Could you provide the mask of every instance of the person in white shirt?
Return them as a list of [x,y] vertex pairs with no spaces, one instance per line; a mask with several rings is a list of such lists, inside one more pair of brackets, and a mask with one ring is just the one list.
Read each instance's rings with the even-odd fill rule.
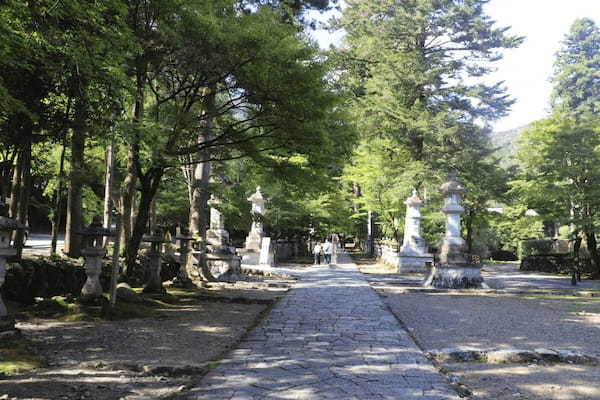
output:
[[314,260],[314,264],[320,264],[321,258],[322,246],[320,242],[317,242],[314,247],[313,250]]
[[324,255],[325,263],[330,264],[331,262],[332,249],[332,245],[330,241],[328,240],[327,239],[323,246],[323,251]]

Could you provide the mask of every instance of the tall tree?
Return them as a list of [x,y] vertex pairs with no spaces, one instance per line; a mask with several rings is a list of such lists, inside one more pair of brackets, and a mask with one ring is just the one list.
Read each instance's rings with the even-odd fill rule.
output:
[[[459,169],[465,177],[476,176],[477,166],[484,166],[491,171],[496,167],[486,159],[492,152],[489,146],[487,123],[505,115],[512,103],[501,83],[489,84],[482,79],[493,70],[493,63],[501,58],[501,50],[518,46],[523,38],[509,35],[506,27],[497,27],[494,21],[483,12],[487,0],[383,0],[375,2],[363,0],[349,0],[342,16],[335,25],[347,31],[345,46],[338,53],[340,69],[344,72],[339,83],[353,93],[349,108],[367,149],[372,147],[381,137],[390,142],[385,146],[396,152],[405,154],[404,161],[388,168],[398,170],[395,176],[399,177],[410,171],[415,172],[401,180],[403,198],[410,193],[409,188],[430,189],[446,176],[442,171],[451,168]],[[399,198],[395,205],[389,204],[385,207],[393,212],[393,217],[380,206],[370,204],[383,216],[387,215],[388,230],[393,230],[392,221],[402,216],[404,211]],[[473,184],[488,198],[491,194],[482,180],[473,179]],[[355,168],[358,172],[370,163],[357,153]],[[376,184],[376,180],[360,183],[365,201],[372,195],[364,188]],[[382,148],[377,150],[378,156],[384,159],[390,152]],[[382,185],[380,193],[391,192],[392,188]],[[471,212],[483,209],[481,204]],[[499,181],[494,178],[486,183]]]
[[563,42],[563,46],[556,55],[553,80],[554,86],[552,97],[554,109],[574,115],[600,115],[600,28],[589,18],[575,20]]
[[501,58],[501,50],[518,46],[523,39],[506,34],[508,28],[499,28],[484,12],[483,7],[489,0],[416,0],[408,1],[384,0],[376,2],[360,0],[350,0],[338,25],[347,31],[346,46],[341,55],[345,67],[350,71],[349,84],[356,93],[355,113],[370,134],[380,134],[392,137],[410,150],[415,160],[427,160],[430,154],[429,149],[436,146],[454,132],[457,124],[491,121],[504,116],[512,102],[505,93],[501,83],[487,84],[480,79],[492,70],[492,63]]
[[596,234],[598,222],[597,211],[600,207],[600,131],[598,125],[589,123],[582,123],[570,115],[556,113],[550,117],[535,123],[523,133],[519,156],[523,171],[520,177],[512,183],[514,189],[529,207],[536,209],[539,214],[563,224],[573,224],[577,231],[585,235],[589,251],[596,270],[596,275],[600,275],[600,255],[597,250]]

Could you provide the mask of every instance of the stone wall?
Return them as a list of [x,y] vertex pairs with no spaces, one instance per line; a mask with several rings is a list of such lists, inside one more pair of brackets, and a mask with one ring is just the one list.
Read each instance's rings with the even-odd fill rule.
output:
[[[26,304],[33,304],[36,297],[49,298],[55,296],[65,296],[78,297],[86,280],[86,274],[82,263],[61,258],[38,257],[34,258],[25,258],[21,262],[9,264],[5,283],[2,287],[2,294],[5,300],[10,300]],[[172,279],[178,274],[179,264],[172,256],[163,256],[162,262],[161,277],[163,281]],[[142,253],[139,258],[138,268],[132,284],[137,287],[147,280],[147,257]],[[104,291],[108,290],[110,283],[111,266],[108,260],[105,260],[102,267],[102,272],[100,276],[100,281]]]
[[400,259],[399,255],[398,246],[380,242],[377,242],[374,247],[375,257],[385,264],[395,267],[399,266]]

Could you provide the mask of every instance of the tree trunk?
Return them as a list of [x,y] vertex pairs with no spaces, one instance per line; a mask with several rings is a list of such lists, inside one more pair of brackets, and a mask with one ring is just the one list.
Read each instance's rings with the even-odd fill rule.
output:
[[6,203],[7,199],[11,192],[13,171],[14,171],[14,163],[16,156],[17,150],[9,152],[3,156],[5,157],[4,162],[0,162],[1,167],[0,170],[0,200],[2,203]]
[[132,226],[131,222],[132,218],[133,202],[135,198],[135,193],[137,181],[137,172],[135,166],[136,161],[139,155],[139,148],[135,143],[129,146],[128,152],[127,169],[127,174],[123,182],[122,195],[122,214],[121,221],[122,225],[121,244],[122,251],[126,252],[127,244],[131,237],[132,231]]
[[[112,210],[113,206],[112,197],[112,192],[114,180],[114,173],[116,160],[115,157],[115,143],[113,139],[107,148],[106,157],[105,189],[104,199],[103,220],[104,227],[110,230],[112,223]],[[106,247],[109,242],[109,237],[104,237],[103,246]]]
[[52,222],[51,241],[51,254],[56,254],[59,228],[62,217],[62,196],[64,188],[64,165],[66,150],[66,141],[64,141],[62,146],[59,169],[58,174],[58,187],[56,192],[55,201],[55,206],[53,218]]
[[585,232],[586,237],[587,247],[591,257],[593,264],[595,268],[594,276],[600,276],[600,254],[598,253],[596,237],[594,232],[589,232]]
[[157,199],[157,195],[155,195],[151,203],[150,208],[150,212],[148,224],[148,229],[150,232],[154,232],[156,230],[157,226],[157,204],[156,206]]
[[[133,205],[135,200],[135,192],[138,175],[136,165],[139,165],[139,137],[136,131],[128,149],[127,174],[123,182],[122,191],[122,211],[121,215],[122,229],[121,243],[122,251],[127,255],[127,246],[131,238],[132,230]],[[141,55],[136,61],[136,84],[135,101],[133,115],[134,129],[138,129],[142,121],[144,113],[145,83],[147,66]]]
[[469,208],[465,218],[466,236],[467,253],[472,255],[473,251],[473,228],[474,212],[472,208]]
[[82,244],[82,236],[78,233],[83,230],[84,223],[83,218],[82,196],[83,176],[85,166],[84,157],[86,134],[87,102],[85,98],[81,96],[76,103],[75,116],[73,126],[73,130],[71,145],[71,168],[69,179],[66,230],[64,245],[64,251],[70,258],[77,258],[81,256]]
[[20,151],[17,157],[17,163],[13,169],[12,186],[11,184],[10,194],[9,217],[16,220],[19,201],[19,196],[20,192],[22,175],[23,167],[23,153]]
[[139,178],[141,189],[141,193],[138,213],[131,237],[127,245],[126,254],[127,276],[131,278],[135,270],[135,265],[137,256],[143,235],[146,233],[150,214],[150,210],[152,202],[158,190],[164,172],[164,168],[153,168],[147,173]]
[[[30,194],[31,178],[31,160],[32,156],[31,151],[31,142],[29,138],[25,143],[23,148],[21,151],[21,174],[19,192],[18,198],[19,198],[16,214],[16,220],[24,227],[28,226],[28,214]],[[24,244],[24,230],[16,230],[15,243],[17,251],[16,259],[20,260],[21,258]]]
[[[207,229],[209,223],[207,210],[210,193],[208,189],[211,168],[209,160],[210,152],[205,148],[200,150],[197,156],[199,162],[195,165],[194,172],[194,179],[192,187],[192,201],[190,205],[189,228],[191,234],[201,237],[205,245]],[[205,99],[205,109],[202,116],[202,125],[200,128],[197,141],[200,144],[210,140],[212,136],[213,122],[211,116],[215,107],[215,90],[211,87],[206,94]],[[199,262],[200,272],[204,280],[215,280],[210,272],[206,263],[206,257],[201,256]],[[192,261],[192,257],[190,257],[190,262]]]

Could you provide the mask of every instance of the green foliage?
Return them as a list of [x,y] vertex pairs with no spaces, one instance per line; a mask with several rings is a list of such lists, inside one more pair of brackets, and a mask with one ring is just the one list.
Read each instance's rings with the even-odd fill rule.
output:
[[536,240],[525,240],[519,243],[519,254],[521,259],[528,256],[539,255],[544,255],[567,254],[571,252],[571,240],[555,239],[540,239]]
[[521,204],[503,207],[503,211],[501,214],[495,213],[491,213],[488,218],[489,228],[493,236],[493,248],[502,249],[513,251],[517,250],[519,243],[525,239],[534,239],[543,237],[543,222],[541,217],[526,215],[527,208]]
[[505,115],[512,102],[500,84],[486,85],[479,79],[489,73],[491,64],[500,58],[500,49],[517,47],[523,38],[508,35],[505,28],[499,28],[482,10],[486,1],[420,0],[411,2],[354,0],[349,2],[337,26],[346,30],[346,48],[337,55],[342,75],[339,85],[353,94],[349,109],[359,132],[363,132],[362,142],[346,172],[345,180],[360,186],[361,197],[355,199],[361,210],[372,210],[378,213],[384,235],[397,237],[401,230],[405,207],[403,202],[415,187],[424,197],[428,196],[423,228],[430,243],[437,243],[443,231],[441,214],[435,212],[441,200],[437,192],[449,169],[458,169],[469,190],[467,206],[470,210],[467,230],[471,233],[476,225],[482,225],[484,217],[478,218],[489,199],[501,196],[505,189],[505,175],[498,168],[497,161],[491,158],[492,149],[489,143],[487,127],[481,128],[479,122],[493,120]]
[[556,114],[546,119],[537,122],[524,132],[518,155],[523,171],[518,178],[512,182],[514,192],[519,194],[526,204],[546,217],[550,217],[559,222],[572,223],[582,230],[593,228],[595,211],[599,204],[600,186],[596,184],[600,178],[600,133],[596,125],[577,123],[574,119],[564,115]]
[[600,72],[600,29],[591,18],[583,18],[575,21],[565,38],[562,48],[557,54],[555,63],[553,100],[555,108],[567,113],[579,115],[587,114],[599,116],[600,112],[600,87],[597,76]]

